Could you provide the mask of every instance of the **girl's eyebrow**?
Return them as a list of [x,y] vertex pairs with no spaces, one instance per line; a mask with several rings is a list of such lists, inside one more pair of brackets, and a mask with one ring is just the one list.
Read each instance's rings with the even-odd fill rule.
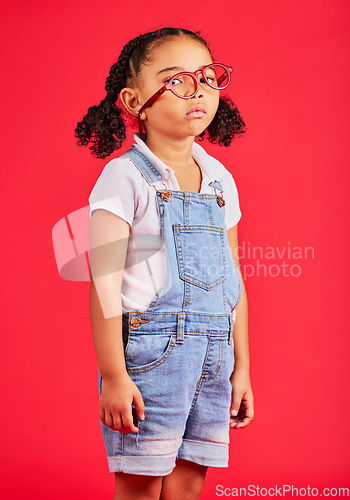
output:
[[[184,69],[183,67],[173,66],[175,67],[171,67],[165,68],[156,73],[156,76],[158,76],[158,75],[166,72],[171,71],[177,70],[184,71]],[[204,65],[197,69],[203,69],[203,68],[208,65]]]

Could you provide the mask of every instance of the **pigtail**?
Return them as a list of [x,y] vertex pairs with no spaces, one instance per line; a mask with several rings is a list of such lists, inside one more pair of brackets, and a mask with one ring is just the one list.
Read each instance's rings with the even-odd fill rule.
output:
[[245,123],[240,113],[231,98],[227,97],[221,97],[219,100],[219,104],[218,109],[212,121],[207,128],[199,135],[197,137],[199,141],[205,140],[206,135],[209,142],[229,147],[234,137],[242,135],[247,131]]
[[117,105],[106,98],[101,101],[99,105],[91,106],[82,121],[78,122],[75,132],[75,137],[79,138],[78,145],[87,145],[90,141],[93,145],[89,148],[93,154],[98,158],[104,158],[109,155],[115,150],[121,147],[122,143],[125,138],[125,127],[122,115],[122,111]]
[[77,125],[74,136],[80,139],[76,142],[79,146],[86,145],[91,142],[92,146],[89,148],[94,156],[102,159],[108,156],[121,147],[123,142],[126,138],[125,129],[125,123],[123,117],[123,109],[116,105],[120,91],[126,86],[127,79],[131,77],[129,65],[132,53],[141,40],[142,42],[143,34],[127,43],[121,52],[117,62],[111,68],[106,81],[105,89],[107,93],[105,98],[97,105],[94,105],[89,108],[87,113]]

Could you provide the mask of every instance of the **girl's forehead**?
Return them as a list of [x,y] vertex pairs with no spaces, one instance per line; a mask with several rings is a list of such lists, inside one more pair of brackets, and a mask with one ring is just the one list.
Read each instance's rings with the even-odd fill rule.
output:
[[212,59],[208,49],[201,43],[186,37],[178,37],[177,39],[166,41],[153,49],[151,56],[150,64],[147,64],[145,69],[149,68],[153,72],[158,72],[165,68],[170,67],[183,68],[187,70],[194,70],[203,65],[212,63]]

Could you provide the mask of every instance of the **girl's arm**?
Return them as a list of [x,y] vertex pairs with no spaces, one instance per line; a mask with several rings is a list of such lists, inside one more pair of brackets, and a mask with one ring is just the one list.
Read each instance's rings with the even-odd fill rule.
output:
[[132,403],[134,403],[138,418],[142,420],[145,407],[139,390],[129,376],[126,370],[122,334],[122,316],[121,287],[130,232],[130,227],[128,223],[111,212],[101,209],[93,210],[91,221],[90,246],[91,286],[90,295],[90,309],[92,332],[99,369],[103,380],[100,401],[100,417],[103,423],[113,430],[118,430],[122,432],[137,432],[138,428],[133,424],[132,409]]
[[233,332],[235,362],[234,366],[234,370],[231,377],[231,381],[233,393],[231,408],[232,421],[230,427],[240,428],[245,427],[254,419],[254,411],[253,394],[250,379],[250,362],[248,332],[248,302],[247,295],[240,267],[238,251],[238,245],[237,224],[228,230],[228,237],[231,251],[241,277],[242,287],[242,292],[240,301],[236,308],[236,319]]

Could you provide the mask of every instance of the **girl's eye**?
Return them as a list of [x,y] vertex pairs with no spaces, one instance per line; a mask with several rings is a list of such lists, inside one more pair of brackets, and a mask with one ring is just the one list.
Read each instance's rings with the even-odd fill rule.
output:
[[174,85],[177,80],[178,82],[181,81],[177,78],[173,78],[173,77],[171,78],[167,78],[164,82],[164,83],[168,83],[171,79],[172,81],[172,82]]
[[[215,79],[214,77],[206,77],[208,81],[212,84],[214,84],[216,80]],[[205,84],[207,83],[203,77],[202,76],[200,84],[201,83]]]

